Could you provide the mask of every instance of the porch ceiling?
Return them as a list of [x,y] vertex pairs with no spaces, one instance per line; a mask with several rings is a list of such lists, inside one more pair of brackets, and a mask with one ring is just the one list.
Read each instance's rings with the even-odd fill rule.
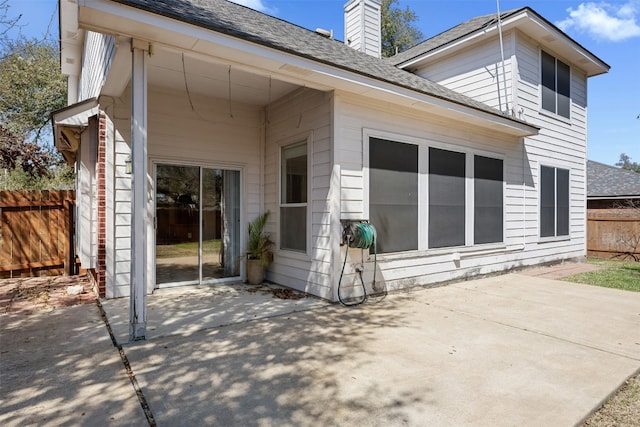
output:
[[187,90],[192,95],[199,95],[217,98],[226,99],[230,96],[232,101],[254,105],[266,105],[297,89],[298,85],[275,79],[265,75],[248,72],[230,63],[218,62],[198,57],[192,54],[157,47],[148,61],[148,79],[150,85],[173,90]]

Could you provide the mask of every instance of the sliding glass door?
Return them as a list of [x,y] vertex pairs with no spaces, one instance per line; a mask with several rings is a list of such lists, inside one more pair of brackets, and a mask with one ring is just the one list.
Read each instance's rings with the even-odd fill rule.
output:
[[240,250],[239,246],[240,230],[240,171],[188,166],[157,164],[156,172],[156,286],[214,282],[220,279],[238,277],[240,273]]

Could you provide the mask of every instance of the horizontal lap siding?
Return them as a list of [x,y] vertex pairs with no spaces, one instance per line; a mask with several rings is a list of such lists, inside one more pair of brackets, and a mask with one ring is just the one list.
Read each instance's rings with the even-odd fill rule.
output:
[[[238,169],[242,170],[241,207],[244,224],[259,213],[260,173],[260,142],[262,130],[262,113],[259,107],[240,104],[232,104],[233,117],[230,117],[228,101],[192,95],[192,99],[197,111],[192,111],[185,93],[162,90],[151,86],[148,97],[148,150],[150,179],[153,173],[153,162],[187,164]],[[130,120],[122,118],[130,116],[130,90],[127,89],[121,98],[113,103],[114,121],[112,156],[114,165],[112,198],[113,204],[113,231],[111,235],[111,252],[109,297],[129,296],[130,247],[131,243],[131,175],[125,174],[125,160],[130,156]],[[242,226],[240,241],[243,252],[246,240],[246,227]],[[153,243],[155,236],[148,236]]]
[[115,41],[115,37],[90,31],[88,31],[86,35],[85,49],[83,61],[83,67],[81,75],[79,101],[89,99],[98,96],[106,78],[116,50]]
[[[526,138],[527,154],[536,188],[535,208],[537,216],[539,207],[539,166],[544,165],[562,168],[570,170],[570,240],[558,242],[539,242],[537,229],[533,241],[538,242],[535,250],[532,254],[545,260],[555,260],[575,256],[584,256],[586,252],[586,135],[587,114],[586,109],[586,77],[583,72],[571,64],[571,100],[570,121],[558,117],[541,109],[540,100],[540,50],[536,42],[519,32],[516,44],[519,70],[518,89],[518,102],[523,112],[525,121],[541,128],[539,135]],[[545,49],[550,55],[555,53],[551,50]]]
[[[341,171],[341,218],[365,219],[366,196],[363,169],[363,129],[382,132],[418,140],[425,145],[454,150],[469,149],[481,155],[495,153],[503,157],[505,176],[505,215],[504,246],[488,249],[481,246],[408,252],[403,254],[380,255],[377,267],[377,281],[385,281],[387,289],[433,283],[517,268],[523,266],[582,256],[581,224],[577,217],[580,204],[578,199],[582,193],[581,175],[572,168],[571,192],[572,204],[572,240],[540,243],[538,235],[538,220],[537,161],[531,153],[532,140],[525,147],[522,141],[484,131],[478,131],[463,124],[451,122],[443,127],[438,121],[431,121],[428,115],[421,116],[414,111],[397,108],[391,114],[387,105],[340,93],[336,97],[336,116],[340,118],[336,133],[338,137],[335,157]],[[343,282],[343,295],[357,295],[362,291],[353,266],[365,260],[365,281],[368,285],[372,281],[373,258],[351,248]],[[579,155],[569,156],[563,158],[579,166]],[[454,262],[451,254],[460,251],[460,262]],[[575,150],[579,151],[579,138],[574,136]],[[339,276],[342,263],[336,267]],[[345,255],[343,247],[340,257]]]
[[513,33],[506,33],[503,40],[505,64],[503,71],[502,56],[498,39],[480,43],[461,52],[439,59],[419,68],[415,73],[425,78],[443,85],[457,92],[464,94],[499,110],[505,110],[504,104],[505,77],[507,82],[506,87],[508,100],[512,98],[511,77],[512,70],[511,63]]
[[281,146],[302,140],[312,134],[312,145],[311,149],[312,163],[309,174],[311,185],[307,206],[310,211],[310,231],[309,254],[300,254],[276,249],[274,263],[270,266],[267,278],[275,282],[327,298],[331,298],[331,254],[330,185],[332,166],[331,138],[332,134],[332,94],[306,89],[301,89],[269,106],[267,110],[267,141],[265,161],[265,206],[272,214],[268,227],[274,241],[279,242],[279,155]]

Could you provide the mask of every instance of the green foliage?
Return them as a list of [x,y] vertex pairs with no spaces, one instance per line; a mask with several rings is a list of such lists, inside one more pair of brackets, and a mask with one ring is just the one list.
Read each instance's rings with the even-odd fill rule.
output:
[[590,263],[602,265],[603,269],[585,273],[582,273],[565,278],[564,280],[576,283],[581,283],[631,291],[640,292],[640,262],[624,261],[606,260],[608,261],[590,261]]
[[620,155],[620,160],[614,165],[623,169],[633,171],[639,173],[640,173],[640,164],[636,162],[631,162],[631,157],[624,153],[623,153],[621,154]]
[[414,24],[418,19],[414,11],[407,7],[403,10],[396,6],[400,0],[383,0],[381,6],[381,24],[382,46],[382,57],[390,57],[411,47],[423,39],[423,34]]
[[248,257],[251,259],[259,259],[264,268],[268,266],[271,260],[271,248],[273,243],[270,239],[270,235],[264,232],[264,231],[269,215],[268,211],[257,217],[253,222],[249,223],[248,232],[249,239],[248,246]]
[[64,164],[60,164],[53,167],[47,175],[39,176],[34,176],[23,170],[19,162],[15,169],[0,169],[0,190],[73,190],[75,186],[75,176],[73,168]]
[[20,38],[8,41],[3,50],[0,62],[0,124],[14,135],[29,135],[34,142],[42,142],[42,137],[47,134],[50,113],[66,106],[66,80],[59,70],[59,54],[58,49],[54,43],[47,41],[31,40]]

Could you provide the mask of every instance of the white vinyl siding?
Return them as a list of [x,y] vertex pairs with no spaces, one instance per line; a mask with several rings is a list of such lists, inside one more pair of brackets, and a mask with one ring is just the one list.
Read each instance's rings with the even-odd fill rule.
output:
[[495,40],[486,41],[449,56],[442,57],[421,66],[414,72],[418,75],[435,82],[455,91],[466,95],[501,111],[506,111],[506,100],[511,100],[513,96],[512,83],[512,64],[514,32],[504,34],[504,56],[505,60],[504,73],[501,60],[502,56],[499,43]]
[[[586,224],[585,220],[586,198],[586,174],[585,170],[587,113],[586,109],[587,93],[586,75],[576,64],[572,64],[556,54],[552,49],[541,48],[570,66],[570,86],[569,119],[541,109],[541,51],[540,42],[532,39],[517,30],[505,33],[505,54],[509,107],[515,117],[540,128],[539,135],[524,138],[520,160],[505,158],[505,243],[511,242],[514,236],[521,235],[520,241],[528,252],[523,257],[523,263],[547,262],[584,256],[586,252]],[[498,95],[503,95],[502,75],[498,34],[492,39],[468,46],[465,50],[452,55],[434,58],[428,65],[421,65],[416,73],[499,109],[505,104]],[[562,239],[540,239],[539,221],[540,195],[540,164],[549,164],[569,171],[569,216],[570,226],[569,235]],[[514,220],[515,211],[524,222]],[[519,188],[512,186],[516,182],[521,182]]]
[[85,49],[83,61],[83,67],[80,82],[80,90],[78,102],[98,96],[103,85],[114,57],[116,48],[115,43],[115,37],[90,31],[87,31],[86,36]]
[[[341,219],[370,219],[367,204],[368,180],[366,176],[367,139],[370,135],[399,142],[423,144],[427,147],[466,153],[466,164],[470,169],[466,174],[466,200],[468,204],[465,222],[465,246],[457,247],[429,248],[427,242],[428,205],[425,196],[419,206],[420,227],[420,246],[419,250],[379,255],[377,264],[378,278],[388,290],[417,285],[422,285],[557,260],[584,256],[584,241],[574,236],[580,232],[575,217],[571,217],[571,239],[540,243],[539,232],[538,164],[531,154],[533,141],[509,137],[488,131],[480,131],[464,123],[450,121],[445,123],[439,118],[407,108],[394,106],[391,114],[387,104],[338,92],[335,105],[336,125],[336,162],[340,171],[340,195]],[[475,155],[502,161],[503,174],[502,241],[475,244],[474,176],[472,171]],[[347,268],[343,280],[345,295],[357,295],[358,276],[354,269]],[[581,211],[573,199],[583,190],[575,188],[577,172],[571,167],[572,215]],[[365,255],[365,283],[371,283],[374,257]],[[349,258],[361,263],[361,255],[349,250]],[[427,188],[429,179],[420,178],[420,188]],[[418,168],[425,177],[429,168],[423,166]],[[346,256],[342,247],[340,258]],[[499,240],[494,236],[487,240]]]
[[[149,87],[148,142],[149,161],[171,161],[183,164],[224,167],[241,170],[242,193],[241,212],[241,247],[246,247],[246,224],[260,213],[260,150],[262,113],[260,107],[240,104],[233,104],[233,119],[229,115],[228,101],[197,96],[193,96],[198,109],[197,114],[187,108],[175,108],[176,105],[189,105],[186,93]],[[107,142],[107,151],[114,161],[112,193],[107,192],[107,206],[113,203],[113,227],[108,239],[107,254],[111,251],[114,255],[107,263],[108,269],[107,296],[129,296],[130,249],[131,245],[131,175],[125,174],[125,161],[130,155],[129,141],[131,128],[130,121],[126,118],[130,116],[130,88],[126,89],[122,97],[109,106],[107,112],[115,111],[109,119],[113,121],[113,134]],[[150,237],[148,251],[151,271],[155,261],[153,257],[154,239]],[[149,163],[149,182],[152,182],[153,169]],[[149,225],[150,236],[154,236],[152,220]],[[208,121],[206,117],[218,117],[216,121]],[[149,194],[154,194],[153,186],[149,186]],[[149,209],[153,211],[151,196]]]
[[376,57],[381,57],[381,26],[379,4],[370,0],[355,0],[345,5],[345,27],[344,31],[346,44],[354,49]]
[[332,94],[308,89],[300,89],[267,107],[265,174],[265,209],[273,213],[269,221],[268,229],[274,241],[279,241],[278,230],[279,193],[280,147],[307,139],[310,168],[308,172],[309,188],[307,204],[308,237],[306,254],[285,250],[276,250],[274,260],[267,273],[267,279],[280,284],[327,298],[332,298],[332,255],[331,188]]
[[77,191],[76,222],[76,250],[83,268],[95,268],[97,259],[98,230],[97,199],[97,163],[98,135],[97,122],[95,118],[90,118],[88,128],[81,134],[81,142],[77,159],[76,184]]

